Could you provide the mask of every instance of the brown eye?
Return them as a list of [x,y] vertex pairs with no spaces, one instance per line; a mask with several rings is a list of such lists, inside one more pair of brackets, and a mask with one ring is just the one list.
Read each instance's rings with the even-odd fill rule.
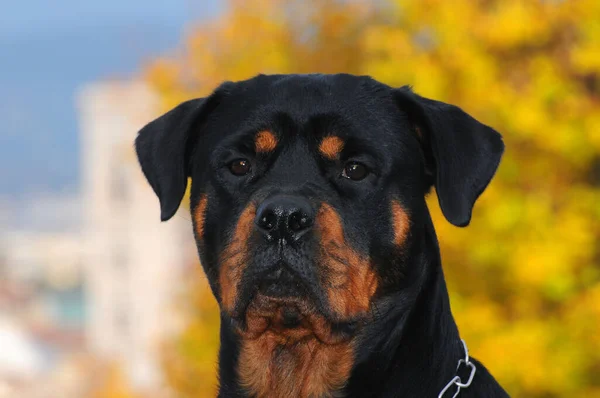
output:
[[249,161],[245,159],[237,159],[230,163],[229,168],[232,174],[236,175],[237,176],[243,176],[247,174],[251,171],[251,166]]
[[368,168],[364,164],[357,162],[348,162],[345,166],[342,172],[342,176],[349,179],[356,181],[364,179],[369,173]]

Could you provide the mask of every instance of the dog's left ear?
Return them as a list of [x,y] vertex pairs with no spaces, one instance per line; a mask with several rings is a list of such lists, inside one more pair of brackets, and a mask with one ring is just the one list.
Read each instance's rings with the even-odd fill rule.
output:
[[214,92],[210,97],[195,99],[185,102],[148,124],[140,130],[135,141],[136,153],[143,172],[159,199],[161,210],[161,220],[165,221],[170,219],[177,211],[185,193],[187,185],[187,179],[190,173],[190,164],[191,152],[196,139],[200,133],[201,122],[214,107],[216,102],[216,95]]
[[495,173],[504,150],[504,146],[501,135],[491,128],[479,122],[455,106],[422,97],[412,92],[409,87],[403,87],[394,91],[395,98],[399,105],[409,116],[420,137],[426,156],[434,160],[435,186],[442,212],[448,221],[457,226],[463,227],[469,224],[474,203],[487,186]]

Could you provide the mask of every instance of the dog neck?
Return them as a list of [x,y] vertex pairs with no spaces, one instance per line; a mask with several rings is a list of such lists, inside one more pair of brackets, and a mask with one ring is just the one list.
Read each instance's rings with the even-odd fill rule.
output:
[[353,392],[351,396],[365,396],[376,391],[402,391],[402,397],[436,396],[439,391],[454,375],[458,360],[464,355],[457,327],[451,312],[448,294],[440,262],[439,251],[434,235],[429,235],[430,243],[436,243],[412,259],[419,264],[411,264],[412,269],[422,269],[423,273],[419,284],[408,287],[413,292],[404,292],[383,302],[378,310],[382,318],[371,325],[363,335],[364,342],[357,354],[355,366],[346,389]]
[[[410,269],[423,271],[415,278],[420,281],[410,285],[396,296],[388,298],[378,309],[380,319],[369,326],[363,333],[361,348],[357,353],[353,370],[345,389],[344,397],[385,396],[398,396],[399,391],[403,397],[422,397],[437,396],[445,385],[455,376],[458,362],[465,354],[456,323],[451,312],[449,296],[442,268],[439,247],[432,222],[429,218],[420,242],[410,257]],[[461,397],[509,397],[482,364],[471,358],[478,368],[471,388],[461,391]]]

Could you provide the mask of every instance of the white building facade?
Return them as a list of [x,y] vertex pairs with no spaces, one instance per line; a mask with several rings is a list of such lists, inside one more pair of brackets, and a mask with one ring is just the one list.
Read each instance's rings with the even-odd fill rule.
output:
[[160,223],[159,201],[142,174],[135,155],[133,143],[139,129],[158,115],[160,109],[158,96],[141,82],[107,82],[85,86],[77,100],[80,113],[84,247],[84,258],[87,311],[86,337],[93,354],[120,362],[133,386],[140,389],[152,389],[161,387],[158,350],[162,341],[178,327],[178,319],[173,305],[183,268],[191,264],[195,255],[189,215],[183,210],[167,223]]

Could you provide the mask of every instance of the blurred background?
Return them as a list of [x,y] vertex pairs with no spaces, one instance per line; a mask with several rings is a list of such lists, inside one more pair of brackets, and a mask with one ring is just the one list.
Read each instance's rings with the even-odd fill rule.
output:
[[370,75],[393,86],[411,84],[419,94],[458,105],[504,135],[507,149],[497,175],[476,206],[471,226],[463,230],[451,226],[441,216],[434,194],[429,201],[435,219],[455,317],[473,355],[482,360],[513,397],[600,397],[600,2],[596,0],[286,0],[142,0],[89,2],[23,0],[2,5],[0,28],[0,397],[215,397],[218,312],[196,258],[189,215],[184,206],[173,220],[160,224],[158,202],[138,168],[131,144],[139,127],[187,98],[208,95],[222,80],[239,80],[261,73],[345,72]]

